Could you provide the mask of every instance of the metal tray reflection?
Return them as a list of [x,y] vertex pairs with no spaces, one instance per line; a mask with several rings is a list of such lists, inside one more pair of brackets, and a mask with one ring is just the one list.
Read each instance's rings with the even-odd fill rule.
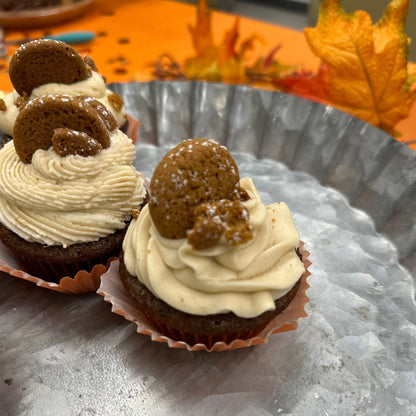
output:
[[135,332],[135,325],[112,313],[110,306],[97,295],[65,295],[42,289],[24,281],[5,275],[0,278],[0,401],[7,414],[16,415],[64,414],[137,415],[207,415],[280,415],[364,414],[369,415],[416,414],[416,308],[415,304],[416,246],[416,153],[380,130],[337,110],[281,93],[220,84],[156,81],[148,83],[112,84],[112,88],[124,98],[128,113],[140,120],[136,167],[149,177],[165,152],[182,139],[193,137],[210,137],[226,145],[236,158],[241,175],[252,175],[265,203],[282,200],[288,203],[302,238],[311,254],[307,314],[296,331],[275,335],[265,345],[223,353],[196,353],[169,348]]

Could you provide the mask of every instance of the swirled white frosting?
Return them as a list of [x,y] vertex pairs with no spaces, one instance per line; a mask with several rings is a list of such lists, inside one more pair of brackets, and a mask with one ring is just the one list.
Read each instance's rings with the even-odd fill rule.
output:
[[[81,81],[71,84],[50,83],[42,85],[34,89],[29,97],[29,100],[46,95],[66,95],[75,96],[84,95],[95,98],[99,101],[112,113],[120,127],[126,122],[126,112],[124,107],[120,110],[116,110],[109,99],[109,96],[114,93],[106,88],[105,81],[99,73],[92,71],[91,77]],[[7,107],[6,111],[0,111],[0,129],[11,137],[13,134],[13,129],[19,110],[16,104],[19,95],[15,90],[6,95],[3,99]]]
[[213,248],[202,250],[196,250],[184,239],[166,239],[159,234],[153,223],[147,206],[143,209],[138,218],[131,222],[123,244],[124,260],[127,269],[131,275],[135,276],[156,296],[178,310],[195,315],[204,315],[220,313],[233,312],[238,316],[246,318],[257,316],[265,311],[274,309],[274,300],[280,298],[292,288],[304,272],[304,266],[294,250],[299,246],[299,235],[287,205],[283,203],[276,203],[268,206],[264,205],[250,178],[243,178],[239,183],[248,192],[250,199],[243,203],[249,212],[249,221],[255,235],[250,241],[242,245],[232,246],[222,243]]
[[37,242],[48,245],[61,245],[65,247],[72,244],[97,240],[125,227],[125,221],[130,219],[132,210],[141,204],[145,195],[143,180],[133,166],[135,155],[135,148],[130,138],[117,129],[111,138],[111,146],[93,156],[85,157],[73,155],[62,158],[51,148],[47,150],[38,150],[34,153],[31,164],[24,164],[15,152],[13,141],[8,142],[0,151],[0,222],[24,239],[30,242]]

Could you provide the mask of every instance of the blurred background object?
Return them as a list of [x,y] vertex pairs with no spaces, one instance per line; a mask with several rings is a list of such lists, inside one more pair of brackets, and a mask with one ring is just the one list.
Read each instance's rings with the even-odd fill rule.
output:
[[[301,30],[305,27],[309,26],[308,13],[309,0],[223,0],[207,0],[208,8],[216,9],[278,25],[285,26],[297,30]],[[185,3],[192,4],[197,4],[199,0],[178,0]]]
[[[30,9],[47,7],[61,5],[64,0],[0,0],[0,10],[7,11],[12,11]],[[73,0],[78,1],[80,0]]]
[[84,15],[89,9],[94,0],[37,0],[33,1],[29,0],[0,0],[0,25],[5,29],[10,29],[15,30],[19,29],[24,30],[35,28],[44,27],[58,24],[78,18]]

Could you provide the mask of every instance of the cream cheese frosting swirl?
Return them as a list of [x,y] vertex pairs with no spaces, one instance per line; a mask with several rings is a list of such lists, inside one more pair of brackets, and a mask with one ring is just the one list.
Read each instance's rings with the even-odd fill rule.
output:
[[133,220],[130,225],[123,243],[124,262],[130,274],[137,277],[153,294],[175,308],[189,314],[204,315],[233,312],[238,316],[245,318],[255,317],[268,310],[274,310],[274,300],[280,298],[292,288],[305,271],[304,266],[298,257],[295,250],[299,245],[299,235],[287,205],[282,202],[264,206],[251,178],[242,178],[239,184],[249,193],[250,199],[243,203],[249,213],[249,221],[253,231],[253,238],[245,244],[233,246],[221,242],[215,247],[203,250],[197,250],[190,245],[186,239],[168,239],[161,236],[153,223],[147,206],[143,209],[138,218]]
[[93,156],[85,157],[73,155],[62,158],[51,148],[47,150],[38,149],[33,156],[31,164],[26,164],[21,161],[15,150],[13,141],[8,142],[0,151],[0,221],[9,229],[27,241],[50,245],[61,245],[65,247],[72,244],[97,240],[125,227],[125,221],[130,219],[132,209],[138,207],[143,201],[145,194],[142,177],[133,166],[135,158],[135,148],[131,140],[122,131],[116,130],[111,137],[111,146]]
[[[50,83],[42,85],[34,89],[29,97],[29,100],[46,95],[63,95],[78,96],[83,95],[97,99],[112,113],[120,127],[125,123],[127,115],[125,109],[117,110],[112,104],[109,98],[114,93],[106,87],[105,81],[99,73],[92,71],[91,77],[81,81],[72,84]],[[17,99],[21,96],[14,90],[3,98],[7,108],[5,111],[0,111],[0,129],[9,136],[13,136],[13,129],[19,110],[16,105]]]

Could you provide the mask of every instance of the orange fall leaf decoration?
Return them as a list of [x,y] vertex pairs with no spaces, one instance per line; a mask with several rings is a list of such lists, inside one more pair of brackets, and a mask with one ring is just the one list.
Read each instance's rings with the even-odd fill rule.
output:
[[373,26],[370,15],[363,11],[358,11],[348,14],[343,9],[339,0],[322,0],[318,23],[316,27],[303,30],[307,41],[313,52],[321,58],[322,65],[316,75],[304,74],[295,75],[283,80],[275,80],[276,85],[289,92],[331,105],[383,129],[391,134],[395,134],[394,127],[399,121],[408,117],[412,105],[416,99],[416,92],[411,88],[416,78],[416,68],[408,63],[408,46],[409,42],[404,29],[408,8],[408,0],[393,0],[378,23]]

